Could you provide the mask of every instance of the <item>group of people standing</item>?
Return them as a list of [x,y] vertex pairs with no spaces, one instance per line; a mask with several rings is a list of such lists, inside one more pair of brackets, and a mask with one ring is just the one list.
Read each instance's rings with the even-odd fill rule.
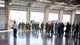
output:
[[64,31],[64,29],[65,25],[61,22],[57,23],[53,24],[55,23],[46,23],[45,26],[42,22],[41,26],[41,30],[42,29],[45,27],[46,32],[49,33],[59,35],[59,36],[63,35]]
[[[45,26],[45,28],[46,32],[55,34],[56,35],[63,36],[63,35],[67,36],[71,36],[72,35],[74,37],[79,37],[80,33],[79,29],[80,31],[80,23],[76,23],[70,24],[72,23],[67,22],[67,24],[65,24],[61,22],[57,23],[54,23],[56,24],[50,23],[45,23],[47,24],[42,23],[41,26],[41,30],[43,30]],[[65,33],[65,34],[64,35],[64,33]]]
[[75,38],[80,38],[80,22],[78,23],[73,23],[72,31],[74,39]]
[[[53,24],[53,23],[46,23],[45,25],[44,23],[41,23],[40,27],[39,27],[39,23],[34,23],[32,24],[32,29],[38,29],[43,31],[43,30],[46,30],[47,33],[55,34],[55,35],[63,36],[64,32],[65,32],[65,36],[70,36],[72,34],[73,37],[75,38],[76,37],[80,38],[79,34],[80,35],[80,31],[79,30],[80,30],[80,22],[79,23],[74,23],[72,25],[68,22],[66,25],[63,23],[61,22]],[[24,23],[21,24],[20,22],[18,26],[18,28],[22,27],[24,29],[24,26],[26,29],[30,29],[31,26],[31,24],[26,23],[26,25]],[[14,24],[12,26],[13,29],[14,29],[14,37],[16,37],[16,32],[17,32],[17,25],[16,22],[14,21]],[[64,27],[67,28],[64,30]],[[41,28],[40,27],[41,27]]]
[[32,23],[32,29],[35,30],[39,30],[41,28],[39,26],[40,24],[36,22],[34,23]]
[[25,24],[24,22],[18,24],[18,29],[26,29],[30,30],[30,26],[32,26],[28,23]]
[[32,24],[28,23],[24,24],[26,23],[19,23],[18,25],[18,29],[23,29],[30,30],[32,27],[33,31],[34,29],[38,30],[39,28],[39,23],[30,23]]

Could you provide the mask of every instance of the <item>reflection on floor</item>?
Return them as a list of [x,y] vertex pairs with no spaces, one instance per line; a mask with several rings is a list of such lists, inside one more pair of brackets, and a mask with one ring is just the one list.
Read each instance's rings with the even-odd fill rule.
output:
[[11,30],[9,31],[3,31],[1,32],[0,30],[0,45],[80,45],[79,43],[80,43],[79,39],[77,39],[74,41],[75,40],[69,37],[62,36],[50,35],[44,31],[29,31],[23,32],[19,31],[17,36],[19,36],[17,38],[13,38],[13,31]]

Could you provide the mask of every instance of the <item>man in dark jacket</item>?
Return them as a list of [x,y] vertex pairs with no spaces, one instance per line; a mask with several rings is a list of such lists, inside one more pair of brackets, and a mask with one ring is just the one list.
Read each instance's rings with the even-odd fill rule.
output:
[[45,29],[44,28],[44,24],[42,22],[41,26],[41,30]]
[[51,26],[51,34],[53,35],[54,30],[53,32],[53,30],[54,26],[52,22],[50,28]]
[[75,27],[74,37],[78,37],[78,32],[79,24],[77,23]]
[[68,36],[71,29],[71,24],[70,26],[69,21],[66,26],[66,31],[65,31],[67,36]]

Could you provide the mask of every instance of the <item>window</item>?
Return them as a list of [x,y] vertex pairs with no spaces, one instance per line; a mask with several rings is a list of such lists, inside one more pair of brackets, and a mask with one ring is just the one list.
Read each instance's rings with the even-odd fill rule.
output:
[[58,20],[58,14],[49,13],[49,18],[48,19],[49,21]]
[[10,14],[9,18],[10,20],[14,20],[18,23],[22,22],[26,23],[26,11],[20,11],[10,10]]
[[44,13],[36,12],[31,12],[31,15],[30,20],[33,20],[37,22],[42,22],[44,19]]
[[63,22],[65,23],[70,22],[70,15],[65,15],[64,13],[63,18]]

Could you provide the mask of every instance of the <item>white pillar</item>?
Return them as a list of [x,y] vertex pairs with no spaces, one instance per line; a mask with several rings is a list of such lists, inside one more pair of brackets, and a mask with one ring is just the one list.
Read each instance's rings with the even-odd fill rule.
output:
[[44,23],[48,22],[49,11],[49,7],[46,7],[44,10]]
[[70,21],[72,25],[74,23],[75,15],[76,10],[73,10],[71,15],[70,16]]
[[30,19],[31,13],[31,4],[29,4],[27,8],[27,12],[26,19],[26,23],[30,23]]
[[61,22],[63,21],[63,9],[61,9],[59,10],[58,21]]
[[5,23],[5,29],[8,29],[9,27],[9,22],[8,24],[9,20],[9,0],[5,0],[5,15],[6,19],[5,17],[6,23],[5,21],[6,25]]

